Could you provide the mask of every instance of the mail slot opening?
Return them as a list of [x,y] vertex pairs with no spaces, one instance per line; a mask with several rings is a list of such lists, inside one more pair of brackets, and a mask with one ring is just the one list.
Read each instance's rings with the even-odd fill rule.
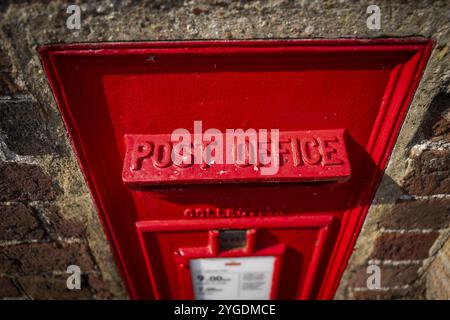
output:
[[246,247],[247,245],[247,230],[237,230],[230,229],[226,230],[219,230],[219,234],[220,248],[221,251],[227,251],[237,249],[242,249]]

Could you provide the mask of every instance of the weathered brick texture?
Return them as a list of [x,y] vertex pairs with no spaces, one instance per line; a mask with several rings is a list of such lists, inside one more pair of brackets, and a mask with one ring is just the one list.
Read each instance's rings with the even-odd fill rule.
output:
[[[86,224],[74,217],[67,217],[60,209],[61,198],[71,197],[70,191],[60,186],[60,182],[45,169],[52,170],[52,166],[45,166],[38,157],[43,156],[61,157],[63,154],[56,137],[53,119],[45,113],[26,91],[15,83],[11,64],[6,54],[0,48],[0,299],[28,298],[33,299],[101,299],[115,298],[110,286],[105,280],[92,254],[86,237],[87,231]],[[68,276],[66,270],[69,265],[78,265],[82,272],[81,290],[69,290],[66,283]]]
[[10,162],[4,162],[0,161],[0,201],[50,201],[55,199],[57,193],[55,184],[51,177],[43,172],[43,171],[38,165]]
[[0,241],[10,241],[33,240],[40,240],[44,238],[46,234],[46,231],[41,222],[34,211],[30,208],[21,203],[14,203],[9,205],[0,204]]
[[406,193],[413,195],[422,196],[438,194],[447,194],[450,189],[450,149],[437,149],[433,150],[426,150],[417,155],[413,155],[411,159],[412,163],[412,171],[405,177],[404,188]]
[[61,245],[54,243],[34,243],[28,244],[13,245],[4,247],[0,253],[0,272],[11,274],[19,274],[42,273],[50,272],[56,270],[61,271],[65,271],[68,265],[78,265],[83,270],[93,270],[94,265],[86,246],[82,244],[67,244]]
[[450,199],[448,198],[426,199],[417,200],[399,201],[390,213],[388,213],[380,223],[380,227],[387,229],[441,229],[448,228],[450,221]]
[[[51,177],[43,172],[39,166],[12,162],[0,162],[0,188],[1,192],[0,217],[0,297],[7,298],[22,298],[45,299],[53,298],[64,299],[89,299],[93,298],[104,299],[114,297],[101,275],[91,254],[85,238],[86,226],[72,219],[63,217],[57,205],[52,203],[60,193]],[[78,265],[84,273],[81,290],[67,290],[66,281],[67,277],[66,270],[69,265]]]
[[429,255],[429,250],[438,236],[437,232],[426,233],[414,232],[399,233],[397,232],[391,232],[387,233],[382,233],[376,240],[372,254],[372,259],[401,260],[414,260],[427,258]]

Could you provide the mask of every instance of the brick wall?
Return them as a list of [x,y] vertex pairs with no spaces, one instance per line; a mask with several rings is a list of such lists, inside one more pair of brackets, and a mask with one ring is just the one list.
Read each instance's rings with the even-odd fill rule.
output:
[[[36,49],[39,45],[51,43],[192,39],[317,38],[357,37],[361,38],[423,36],[435,39],[433,53],[393,152],[385,175],[366,220],[336,297],[341,299],[358,298],[448,298],[448,253],[449,217],[449,166],[450,22],[448,18],[450,2],[426,0],[410,1],[378,0],[382,16],[382,30],[376,31],[367,29],[365,20],[368,2],[356,0],[291,1],[285,0],[237,1],[131,1],[71,1],[82,6],[81,30],[78,34],[66,28],[68,1],[0,1],[0,298],[122,298],[126,295],[85,183],[74,157],[55,103],[43,73]],[[83,291],[68,291],[65,286],[65,271],[68,264],[78,264],[83,270]],[[382,273],[381,290],[368,290],[366,268],[369,263],[379,263]]]
[[[42,110],[34,97],[17,83],[13,74],[11,61],[4,51],[0,51],[0,298],[67,299],[113,298],[121,294],[105,281],[100,268],[91,250],[87,235],[87,227],[81,218],[68,218],[68,212],[83,209],[83,201],[71,189],[60,184],[61,179],[52,176],[52,162],[59,158],[67,157],[64,147],[55,135],[55,128],[46,116],[41,114]],[[69,265],[78,265],[82,271],[82,290],[67,290],[66,282],[68,275],[66,271]],[[71,211],[67,206],[74,206]]]

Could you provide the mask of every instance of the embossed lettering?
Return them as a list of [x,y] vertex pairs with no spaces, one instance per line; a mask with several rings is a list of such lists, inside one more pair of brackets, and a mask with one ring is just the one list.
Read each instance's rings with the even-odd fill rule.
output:
[[318,139],[323,157],[323,164],[326,165],[340,165],[344,162],[342,160],[338,158],[337,153],[337,149],[331,145],[329,144],[335,144],[339,142],[338,138],[337,137],[334,137],[330,138],[324,138]]
[[263,176],[268,176],[267,181],[286,181],[290,182],[299,181],[346,181],[350,175],[350,168],[344,141],[345,130],[292,131],[280,132],[272,128],[270,135],[266,129],[242,131],[243,129],[227,130],[228,135],[223,134],[219,129],[208,129],[202,134],[198,133],[202,128],[200,121],[196,122],[196,132],[193,136],[186,129],[180,129],[169,135],[126,135],[127,149],[123,174],[123,178],[126,183],[154,184],[174,183],[178,180],[188,183],[192,181],[234,181],[239,182],[252,179],[252,182],[264,181]]
[[132,154],[131,165],[131,169],[134,170],[139,170],[141,167],[143,159],[149,157],[152,152],[153,148],[151,144],[147,142],[141,142],[135,144],[135,149],[133,153]]
[[264,207],[248,208],[240,207],[234,208],[230,207],[224,208],[218,207],[214,208],[210,207],[198,207],[196,208],[186,208],[183,212],[183,216],[186,218],[242,218],[247,217],[270,216],[274,216],[287,214],[284,207]]

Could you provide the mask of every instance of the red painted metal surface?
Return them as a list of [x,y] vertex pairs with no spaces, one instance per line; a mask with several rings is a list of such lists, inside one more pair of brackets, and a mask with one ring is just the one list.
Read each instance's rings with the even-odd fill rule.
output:
[[[76,153],[131,297],[136,299],[175,298],[193,298],[187,263],[190,257],[255,256],[273,255],[277,262],[272,283],[271,299],[332,299],[384,170],[397,135],[431,50],[431,41],[423,39],[382,39],[377,40],[321,40],[166,42],[63,45],[46,46],[40,49],[43,63]],[[253,180],[248,173],[235,174],[227,184],[206,168],[204,178],[194,180],[188,173],[173,181],[160,167],[161,178],[154,178],[154,167],[142,162],[151,171],[138,175],[129,171],[133,157],[133,144],[143,137],[165,140],[176,128],[191,128],[195,120],[202,120],[204,128],[231,129],[279,129],[281,133],[346,129],[345,142],[337,144],[345,153],[346,170],[332,173],[324,183],[320,177],[324,167],[312,172],[307,179],[296,179],[293,165],[285,164],[286,175],[270,179]],[[228,229],[246,230],[247,244],[245,248],[226,251],[218,249],[217,232]]]
[[[194,148],[191,148],[187,165],[181,162],[177,166],[171,159],[173,148],[170,135],[126,135],[126,152],[123,170],[123,181],[131,186],[170,185],[178,184],[213,183],[217,184],[231,182],[238,183],[267,182],[346,181],[350,175],[350,167],[345,147],[344,130],[323,130],[319,131],[289,132],[280,132],[279,143],[279,163],[277,172],[273,175],[262,175],[260,169],[268,165],[255,161],[254,166],[250,162],[251,154],[257,154],[257,151],[247,152],[253,149],[252,144],[247,140],[243,142],[246,156],[242,158],[242,164],[236,164],[237,156],[237,148],[231,149],[234,163],[228,164],[223,161],[219,163],[204,161],[195,164],[193,160]],[[226,138],[222,137],[221,155],[226,158]],[[210,141],[203,141],[201,152],[210,146]],[[270,146],[266,147],[270,150]]]
[[[142,249],[145,254],[146,264],[155,297],[159,299],[193,299],[193,294],[190,279],[189,260],[197,258],[243,257],[260,256],[276,256],[276,266],[272,283],[271,299],[291,299],[295,297],[301,299],[307,299],[312,298],[313,284],[321,265],[326,259],[325,252],[326,246],[331,244],[329,237],[336,225],[332,215],[323,215],[309,216],[304,216],[276,217],[263,219],[243,218],[237,221],[232,219],[219,219],[212,221],[205,220],[193,221],[146,221],[137,223],[138,230]],[[216,230],[247,229],[247,245],[244,249],[220,252]],[[165,238],[169,238],[168,248],[161,253],[160,259],[167,260],[168,265],[172,264],[175,256],[175,268],[170,268],[167,273],[160,269],[164,264],[148,255],[158,245],[154,242],[165,242]],[[296,281],[304,274],[305,279],[300,288]],[[282,271],[283,267],[290,270],[288,278]],[[268,235],[278,237],[276,242],[270,241]]]

